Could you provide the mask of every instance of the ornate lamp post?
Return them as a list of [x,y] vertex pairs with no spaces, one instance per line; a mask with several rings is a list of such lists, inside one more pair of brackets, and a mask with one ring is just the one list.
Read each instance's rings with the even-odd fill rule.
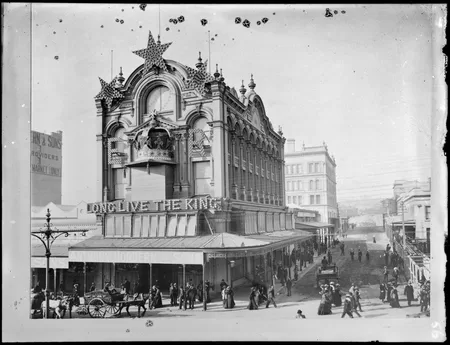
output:
[[51,217],[50,211],[48,208],[46,216],[47,221],[44,226],[46,230],[42,230],[31,232],[31,235],[39,239],[43,244],[46,250],[46,284],[45,289],[46,311],[46,318],[49,319],[49,281],[50,259],[51,253],[50,248],[54,241],[60,236],[64,234],[67,238],[69,235],[69,233],[77,233],[82,232],[83,237],[88,230],[67,230],[63,231],[59,230],[52,230],[50,227],[54,225],[50,223]]

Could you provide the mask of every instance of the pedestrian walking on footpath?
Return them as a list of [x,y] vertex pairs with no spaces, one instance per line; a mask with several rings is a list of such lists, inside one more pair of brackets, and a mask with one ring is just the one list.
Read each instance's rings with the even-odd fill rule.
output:
[[391,302],[391,295],[393,288],[392,284],[389,282],[387,283],[386,294],[386,302]]
[[405,287],[404,291],[404,295],[406,295],[408,304],[408,306],[411,306],[411,301],[414,300],[414,289],[412,285],[412,282],[411,279]]
[[369,262],[370,258],[369,252],[367,249],[366,254],[366,261]]
[[392,274],[394,279],[395,279],[395,284],[398,284],[399,272],[397,267],[394,267],[393,272]]
[[183,310],[186,310],[187,306],[186,292],[185,287],[184,288],[182,284],[179,289],[179,293],[178,297],[179,299],[179,309],[182,309],[183,306]]
[[173,306],[177,305],[177,299],[178,291],[177,284],[175,283],[171,283],[169,289],[170,302],[171,306]]
[[354,256],[355,252],[354,254],[354,249],[352,248],[351,247],[350,252],[351,260],[354,261]]
[[344,306],[341,318],[343,318],[346,316],[344,315],[349,315],[351,319],[352,317],[353,319],[352,308],[353,310],[352,305],[351,295],[347,293],[344,302]]
[[392,308],[400,308],[399,300],[398,296],[397,285],[394,285],[391,292],[390,304]]
[[358,258],[359,262],[361,262],[362,256],[362,252],[360,248],[358,248]]
[[388,281],[389,272],[386,265],[385,267],[384,265],[384,273],[383,271],[384,279],[384,283],[388,283],[389,279]]
[[273,304],[276,309],[277,307],[275,300],[275,293],[273,285],[271,285],[268,291],[268,299],[266,304],[266,308],[269,308],[270,303],[274,303]]
[[287,292],[287,296],[291,296],[291,294],[292,282],[290,278],[287,278],[286,284]]
[[380,288],[380,293],[379,298],[383,303],[386,297],[386,287],[384,283],[380,283],[379,290]]
[[330,250],[329,248],[327,253],[328,259],[328,264],[331,265],[332,261],[332,255]]
[[342,297],[341,293],[340,284],[337,283],[334,290],[334,302],[335,306],[340,307],[342,304]]
[[345,254],[344,250],[345,246],[344,243],[341,243],[340,247],[341,251],[341,256],[345,256]]
[[251,289],[251,290],[249,298],[249,303],[247,307],[247,309],[252,310],[257,310],[259,306],[258,299],[258,294],[259,294],[257,289],[254,285]]

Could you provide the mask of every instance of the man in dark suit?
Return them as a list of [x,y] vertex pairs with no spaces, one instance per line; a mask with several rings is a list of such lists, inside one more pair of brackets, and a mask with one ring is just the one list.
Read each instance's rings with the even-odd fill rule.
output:
[[266,304],[266,308],[268,308],[271,302],[274,304],[275,308],[277,308],[277,306],[275,300],[275,293],[273,285],[271,285],[268,291],[268,299]]
[[221,291],[229,285],[224,281],[224,280],[223,278],[220,284]]
[[125,294],[130,294],[131,287],[131,283],[129,282],[127,278],[125,278],[124,281],[123,285],[122,283],[122,287],[125,291]]

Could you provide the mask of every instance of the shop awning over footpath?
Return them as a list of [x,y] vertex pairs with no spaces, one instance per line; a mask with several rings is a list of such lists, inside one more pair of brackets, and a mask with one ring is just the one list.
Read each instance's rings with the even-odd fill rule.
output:
[[[50,268],[57,269],[68,269],[69,267],[68,249],[68,245],[63,246],[51,246]],[[45,248],[42,244],[37,246],[32,246],[31,251],[31,268],[46,268],[47,261]]]
[[228,257],[239,257],[261,255],[286,246],[311,238],[312,234],[299,230],[282,230],[245,236],[229,233],[218,233],[204,236],[186,237],[160,238],[105,238],[101,236],[95,236],[69,247],[69,262],[94,262],[127,263],[179,264],[203,264],[205,254],[207,258]]
[[326,228],[335,227],[333,226],[335,225],[321,222],[300,222],[296,221],[295,223],[296,229],[313,230],[322,228]]

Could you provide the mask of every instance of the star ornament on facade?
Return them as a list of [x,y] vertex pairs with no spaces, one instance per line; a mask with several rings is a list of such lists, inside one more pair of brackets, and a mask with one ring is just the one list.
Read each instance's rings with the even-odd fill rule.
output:
[[155,65],[166,72],[168,72],[167,68],[162,55],[173,42],[169,43],[161,44],[160,40],[158,35],[158,42],[155,42],[151,32],[150,30],[149,35],[147,48],[135,51],[133,53],[145,59],[143,74],[144,77]]
[[194,89],[198,91],[203,96],[205,92],[205,84],[211,82],[215,80],[210,74],[206,72],[207,66],[207,60],[202,64],[197,68],[199,69],[194,69],[186,65],[188,72],[188,80],[186,89]]
[[116,90],[115,86],[117,81],[117,77],[112,80],[109,84],[99,77],[99,78],[101,85],[101,90],[99,94],[95,97],[95,99],[100,100],[104,100],[109,110],[111,107],[114,99],[124,98],[122,97],[124,97],[122,93],[117,90]]

